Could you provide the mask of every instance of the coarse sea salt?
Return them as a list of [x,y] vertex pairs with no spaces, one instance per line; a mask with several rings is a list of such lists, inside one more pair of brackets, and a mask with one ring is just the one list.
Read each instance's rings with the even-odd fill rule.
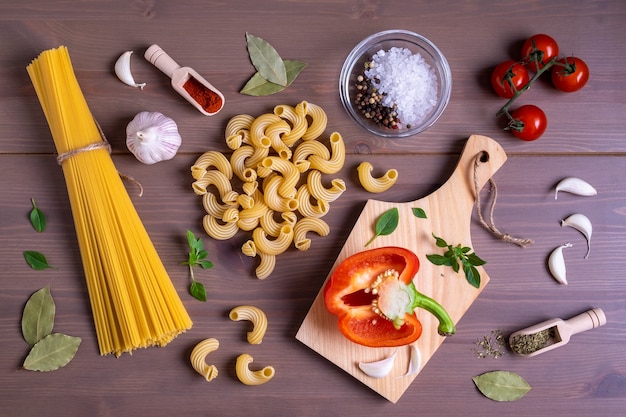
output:
[[436,73],[418,52],[414,54],[407,48],[392,47],[388,51],[380,50],[372,56],[372,67],[365,71],[365,76],[369,78],[378,91],[383,94],[382,104],[388,107],[397,106],[397,111],[400,124],[406,127],[419,124],[428,116],[437,103],[438,91],[438,83]]

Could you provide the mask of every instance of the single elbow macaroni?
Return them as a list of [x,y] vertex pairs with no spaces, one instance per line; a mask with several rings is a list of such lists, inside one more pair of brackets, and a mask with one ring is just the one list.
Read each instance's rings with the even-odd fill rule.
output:
[[260,385],[266,383],[274,377],[275,373],[275,369],[271,366],[267,366],[259,370],[253,371],[249,370],[249,364],[253,362],[252,356],[244,353],[237,358],[236,365],[236,374],[239,380],[246,385]]
[[206,358],[208,354],[218,349],[219,347],[219,341],[213,338],[209,338],[200,342],[195,346],[190,355],[190,361],[195,371],[205,377],[206,381],[210,381],[218,376],[218,371],[215,365],[208,365],[206,362]]
[[383,176],[376,178],[372,176],[371,172],[373,168],[372,164],[368,162],[362,162],[357,168],[359,180],[365,190],[372,193],[379,193],[387,190],[395,184],[398,178],[398,174],[397,170],[393,169],[388,170]]
[[241,305],[243,306],[238,306],[232,309],[229,314],[229,318],[234,321],[239,321],[246,320],[251,322],[253,326],[253,329],[247,333],[247,339],[250,344],[260,344],[267,330],[268,322],[266,315],[260,308],[249,305]]

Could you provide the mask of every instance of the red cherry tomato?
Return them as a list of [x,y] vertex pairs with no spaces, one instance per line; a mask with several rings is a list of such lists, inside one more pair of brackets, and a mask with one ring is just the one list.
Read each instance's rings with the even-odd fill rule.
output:
[[500,97],[507,98],[512,98],[517,90],[518,91],[528,83],[529,79],[529,75],[527,70],[521,63],[511,60],[507,60],[497,65],[494,69],[491,76],[491,84],[493,89]]
[[532,105],[523,105],[511,113],[512,119],[508,127],[512,134],[518,138],[525,141],[533,141],[539,138],[545,131],[547,127],[547,118],[544,112],[539,107]]
[[526,67],[530,70],[536,72],[540,69],[552,59],[558,55],[559,51],[558,45],[554,39],[547,35],[543,34],[536,34],[526,40],[522,48],[522,60],[527,62]]
[[553,85],[560,91],[569,92],[579,91],[587,82],[589,78],[589,69],[584,61],[576,57],[568,57],[557,60],[551,70],[551,77]]

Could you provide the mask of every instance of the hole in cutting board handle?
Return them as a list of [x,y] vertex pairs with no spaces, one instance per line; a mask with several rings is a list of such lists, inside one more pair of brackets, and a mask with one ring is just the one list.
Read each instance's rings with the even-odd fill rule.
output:
[[489,161],[489,154],[487,151],[483,151],[480,153],[479,160],[481,163],[485,163]]

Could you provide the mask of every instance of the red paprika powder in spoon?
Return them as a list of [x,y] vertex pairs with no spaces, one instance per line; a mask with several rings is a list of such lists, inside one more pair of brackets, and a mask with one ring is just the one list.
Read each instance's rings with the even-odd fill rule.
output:
[[204,110],[209,113],[216,113],[222,106],[222,98],[214,92],[207,88],[194,77],[190,77],[183,85],[183,87],[195,101],[197,101]]

